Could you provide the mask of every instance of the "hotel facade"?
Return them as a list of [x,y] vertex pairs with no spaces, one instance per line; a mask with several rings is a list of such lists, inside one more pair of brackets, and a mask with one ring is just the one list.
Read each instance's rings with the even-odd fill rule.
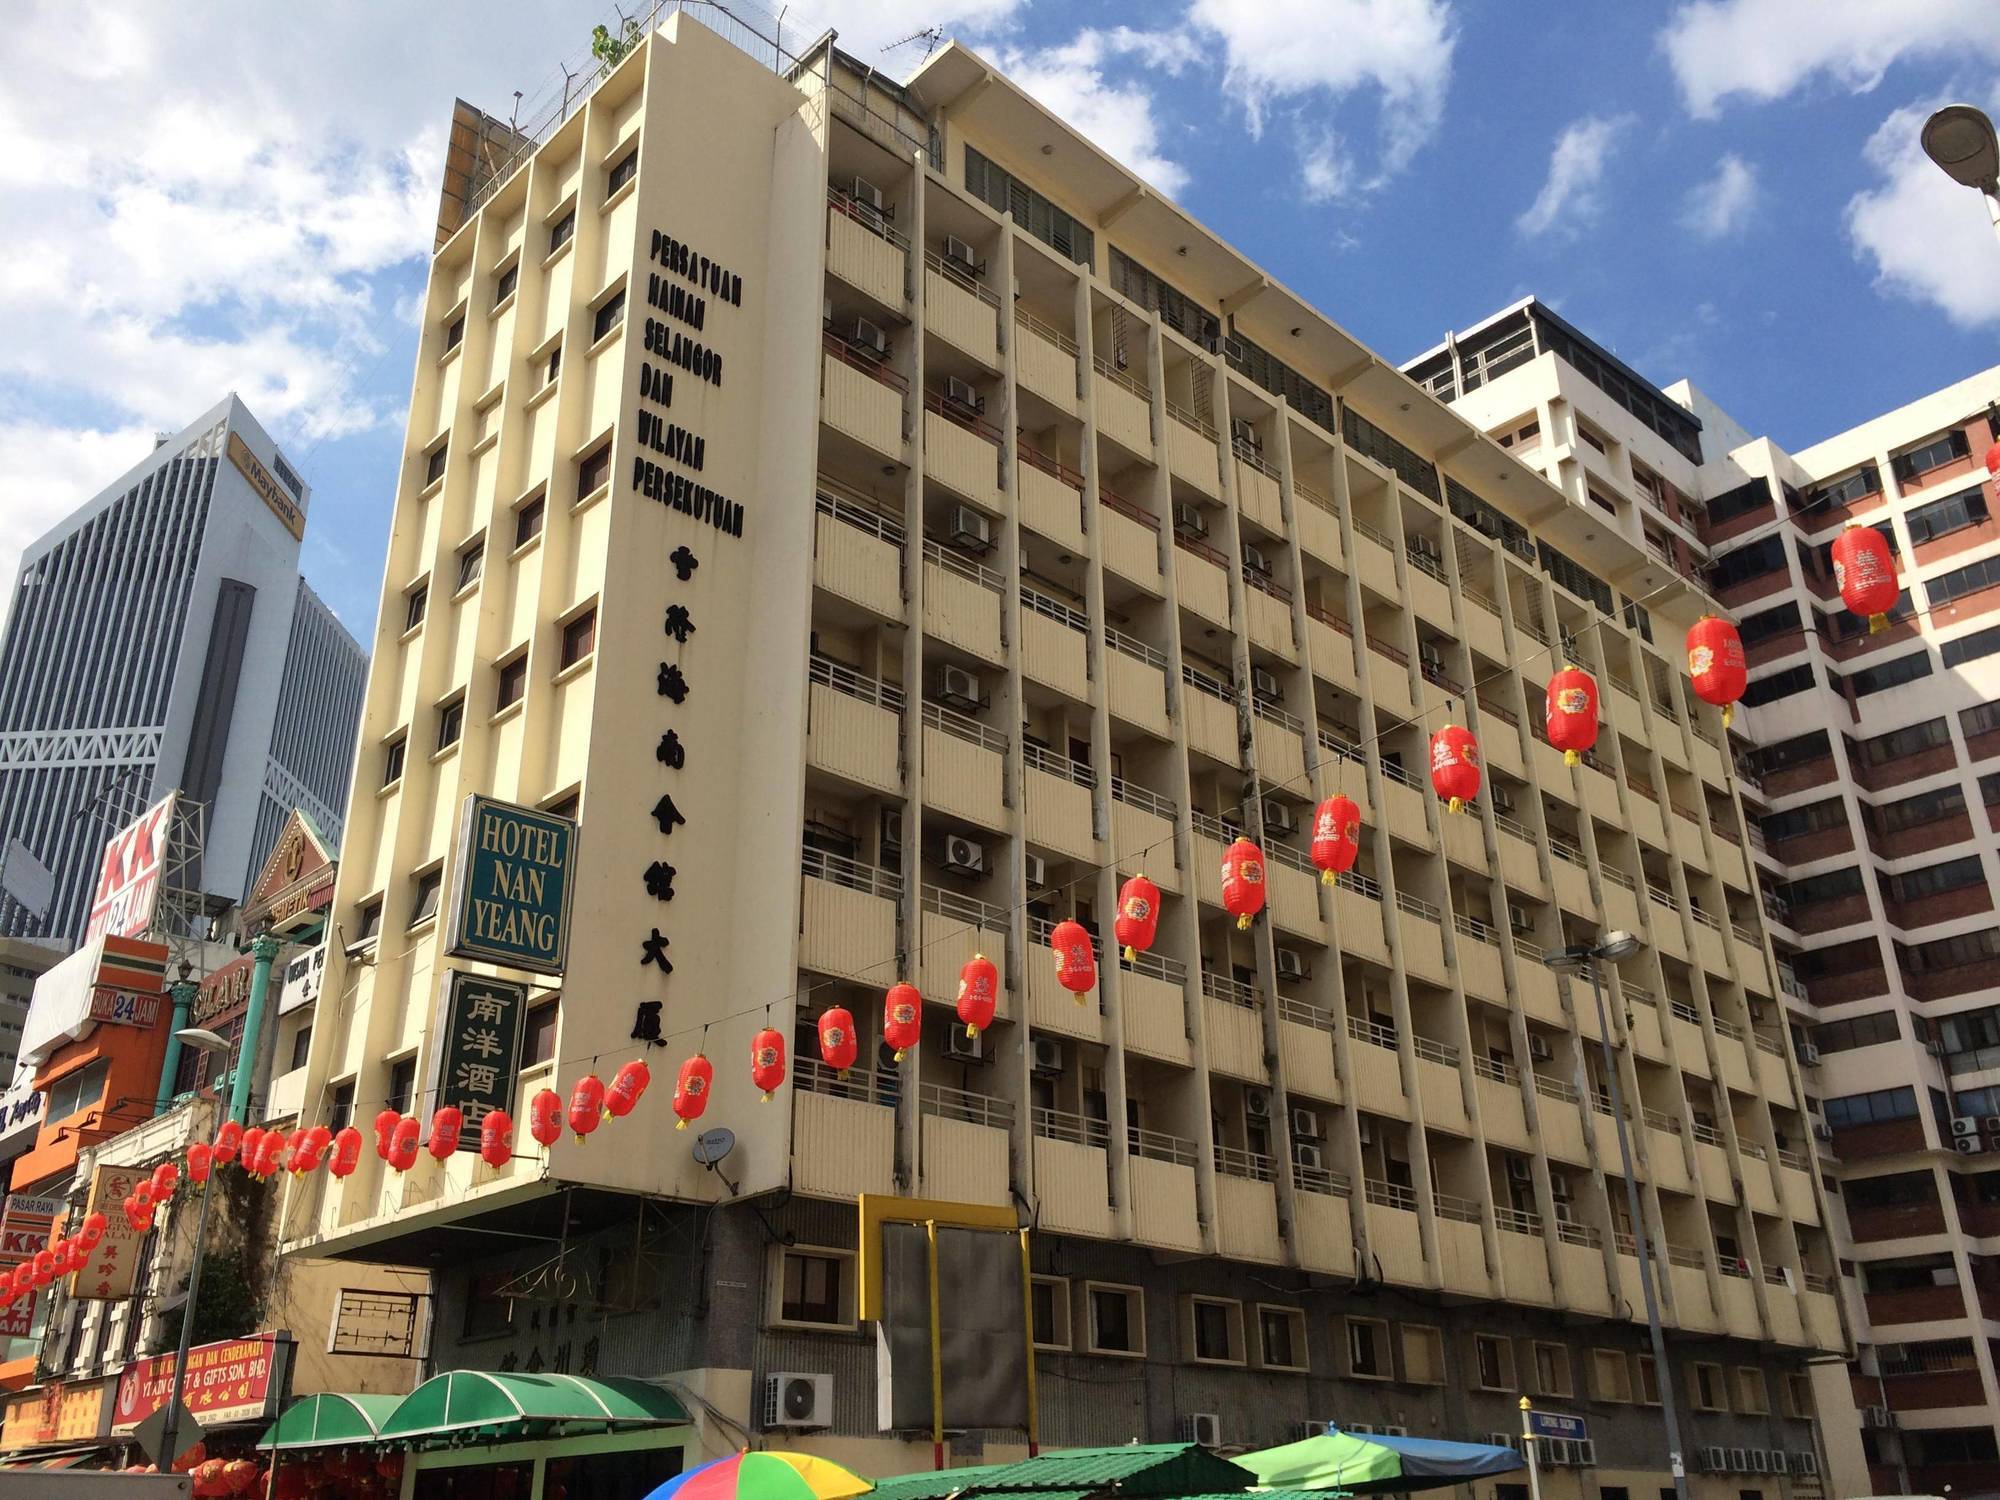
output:
[[[436,1366],[670,1377],[698,1398],[701,1441],[718,1453],[763,1436],[885,1472],[928,1464],[930,1443],[876,1431],[874,1338],[856,1319],[857,1194],[1011,1206],[1031,1232],[1041,1440],[1047,1446],[1195,1436],[1223,1447],[1265,1447],[1326,1423],[1478,1440],[1519,1430],[1518,1397],[1588,1417],[1592,1441],[1548,1451],[1553,1496],[1669,1486],[1657,1395],[1673,1379],[1697,1495],[1816,1494],[1821,1456],[1806,1361],[1848,1349],[1826,1212],[1721,722],[1687,691],[1678,637],[1708,605],[1699,588],[1587,512],[1051,115],[974,53],[949,45],[895,89],[822,43],[779,73],[677,12],[520,162],[470,193],[434,260],[305,1106],[366,1122],[385,1106],[426,1115],[438,1084],[447,972],[510,975],[445,953],[465,797],[473,792],[579,819],[567,969],[535,983],[506,1107],[646,1053],[658,1082],[633,1116],[490,1169],[468,1153],[398,1175],[377,1160],[295,1196],[286,1233],[298,1252],[425,1265],[436,1274]],[[1163,891],[1158,942],[1130,961],[1107,942],[1082,1000],[1057,986],[1048,933],[1068,916],[1108,935],[1120,881],[1142,871]],[[1603,981],[1646,1223],[1631,1224],[1592,991],[1544,959],[1619,927],[1645,946]],[[1596,752],[1572,769],[1540,733],[1543,686],[1566,655],[1600,675],[1606,722]],[[1455,816],[1427,788],[1428,737],[1450,720],[1478,734],[1487,787]],[[1305,855],[1315,802],[1344,789],[1367,819],[1355,872],[1325,887]],[[712,1171],[668,1119],[673,1069],[699,1049],[717,1070],[703,1123],[735,1135]],[[1221,851],[1242,832],[1269,858],[1267,913],[1245,932],[1221,907]],[[979,952],[1000,970],[999,1017],[974,1043],[953,1017],[960,965]],[[898,1063],[877,1046],[884,989],[903,979],[925,997],[923,1041]],[[749,1038],[770,1025],[792,1042],[788,1081],[765,1103],[749,1082]],[[858,1019],[861,1058],[843,1074],[819,1065],[815,1023],[835,1005]],[[1636,1251],[1650,1241],[1674,1368],[1653,1368]],[[961,1462],[1020,1452],[1019,1432],[955,1433]]]

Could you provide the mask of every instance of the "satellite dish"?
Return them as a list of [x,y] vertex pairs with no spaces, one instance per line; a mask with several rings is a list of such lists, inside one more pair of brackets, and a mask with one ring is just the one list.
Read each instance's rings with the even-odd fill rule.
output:
[[694,1160],[705,1167],[714,1168],[728,1156],[735,1144],[735,1136],[731,1130],[719,1127],[700,1133],[692,1147]]

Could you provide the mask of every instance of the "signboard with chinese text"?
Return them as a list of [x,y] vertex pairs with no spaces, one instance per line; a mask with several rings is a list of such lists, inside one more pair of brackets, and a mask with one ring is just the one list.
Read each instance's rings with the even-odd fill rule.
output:
[[323,943],[292,958],[285,968],[277,1006],[277,1014],[283,1016],[316,1003],[322,988],[327,959],[327,946]]
[[84,1270],[69,1277],[69,1294],[74,1298],[92,1300],[118,1300],[128,1297],[133,1289],[137,1261],[147,1233],[132,1229],[119,1205],[149,1173],[143,1169],[99,1164],[94,1169],[85,1213],[102,1212],[108,1224],[105,1232]]
[[461,817],[460,841],[447,920],[446,954],[539,973],[561,975],[566,963],[577,826],[573,820],[475,795],[467,796]]
[[[271,1418],[284,1387],[285,1366],[292,1347],[289,1335],[263,1334],[249,1338],[202,1345],[191,1349],[180,1391],[185,1409],[206,1426]],[[115,1436],[126,1436],[165,1405],[175,1357],[172,1353],[129,1363],[118,1380],[110,1433]]]
[[85,934],[85,941],[106,933],[121,937],[141,937],[152,925],[178,795],[172,792],[107,841]]
[[57,1383],[9,1397],[0,1420],[0,1453],[49,1444],[87,1442],[100,1437],[109,1384],[107,1379],[85,1382]]
[[463,1112],[464,1126],[459,1149],[478,1149],[478,1127],[486,1114],[496,1108],[511,1108],[515,1089],[529,992],[527,985],[451,970],[447,975],[438,1033],[437,1068],[432,1084],[436,1107],[454,1105]]
[[293,809],[245,903],[246,923],[282,936],[310,926],[330,904],[337,867],[318,828],[302,809]]

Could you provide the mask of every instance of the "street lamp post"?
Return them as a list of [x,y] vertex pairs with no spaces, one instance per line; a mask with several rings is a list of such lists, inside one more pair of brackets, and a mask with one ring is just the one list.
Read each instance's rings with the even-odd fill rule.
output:
[[1599,1040],[1616,1131],[1661,1402],[1672,1473],[1677,1500],[1690,1500],[1679,1427],[1675,1382],[1670,1369],[1653,1277],[1648,1228],[1643,1214],[1622,1095],[1618,1065],[1611,1044],[1611,1030],[1597,966],[1600,960],[1616,964],[1638,952],[1640,940],[1628,931],[1614,930],[1596,944],[1567,947],[1549,957],[1550,966],[1562,972],[1586,975],[1590,981],[1599,1028]]
[[1931,160],[1956,182],[1981,192],[1996,233],[2000,235],[2000,138],[1991,119],[1981,110],[1968,104],[1950,104],[1939,109],[1927,119],[1921,133],[1921,145]]
[[[203,1186],[188,1284],[185,1296],[176,1355],[168,1386],[159,1462],[163,1472],[172,1470],[181,1409],[181,1386],[189,1355],[193,1317],[202,1277],[207,1223],[213,1191],[213,1177],[210,1184]],[[188,1027],[173,1033],[174,1040],[203,1052],[223,1055],[227,1072],[234,1044],[215,1032],[201,1028]],[[222,1108],[222,1095],[218,1087],[218,1115]]]

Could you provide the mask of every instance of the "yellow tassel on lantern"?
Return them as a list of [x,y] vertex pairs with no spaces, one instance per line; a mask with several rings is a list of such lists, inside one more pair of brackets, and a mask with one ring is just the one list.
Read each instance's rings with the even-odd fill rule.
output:
[[1335,886],[1338,881],[1338,873],[1332,870],[1323,870],[1321,876],[1322,885]]
[[1725,728],[1729,727],[1733,720],[1733,716],[1734,704],[1726,704],[1722,710],[1722,723]]
[[1123,950],[1123,955],[1126,962],[1131,963],[1136,962],[1137,954],[1136,950],[1130,946],[1126,946]]
[[1581,760],[1579,752],[1573,749],[1564,751],[1564,762],[1566,766],[1577,766]]
[[1464,807],[1464,800],[1458,797],[1452,797],[1449,802],[1449,810],[1455,814],[1462,814]]
[[760,1101],[760,1103],[769,1103],[772,1097],[772,1094],[768,1092],[762,1094]]
[[1871,635],[1879,633],[1888,628],[1889,622],[1887,615],[1883,614],[1877,614],[1869,616],[1869,631]]
[[904,1049],[897,1049],[893,1056],[893,1061],[899,1064],[904,1060],[905,1053]]
[[685,1130],[687,1127],[687,1121],[683,1118],[677,1119],[676,1130]]
[[966,1027],[966,1034],[968,1038],[976,1038],[978,1035],[978,1029],[975,1025],[969,1024]]
[[1238,917],[1237,924],[1239,931],[1248,931],[1252,924],[1252,918],[1248,914]]

